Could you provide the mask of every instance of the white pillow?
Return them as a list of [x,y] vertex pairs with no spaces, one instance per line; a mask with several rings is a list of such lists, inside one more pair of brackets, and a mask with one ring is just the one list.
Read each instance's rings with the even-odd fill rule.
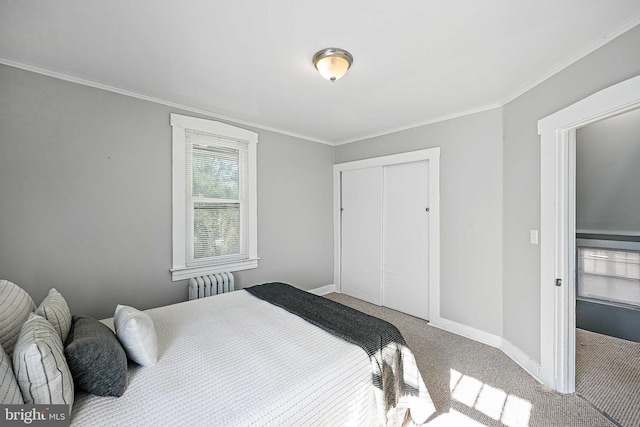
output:
[[70,330],[72,317],[66,301],[62,295],[54,288],[49,291],[48,295],[42,302],[35,313],[47,319],[58,332],[64,344]]
[[129,358],[140,365],[145,366],[154,365],[158,359],[158,350],[157,339],[154,325],[152,319],[148,314],[129,306],[117,305],[114,316],[114,324],[117,337],[124,348]]
[[4,405],[7,404],[24,404],[23,398],[12,368],[12,363],[0,345],[0,404]]
[[31,313],[23,325],[13,353],[13,365],[18,383],[20,387],[25,404],[66,404],[71,407],[74,400],[74,386],[71,374],[64,355],[64,348],[58,333],[48,320],[38,315]]
[[0,344],[3,348],[6,354],[11,358],[15,344],[18,338],[22,325],[26,320],[31,312],[35,311],[35,305],[29,294],[18,286],[13,283],[6,280],[0,280]]

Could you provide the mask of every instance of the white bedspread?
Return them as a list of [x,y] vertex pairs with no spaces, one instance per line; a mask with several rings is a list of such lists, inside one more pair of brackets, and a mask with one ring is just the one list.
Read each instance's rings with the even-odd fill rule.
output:
[[149,310],[158,335],[159,361],[155,366],[130,368],[128,388],[121,398],[99,397],[83,393],[77,394],[72,413],[72,425],[77,426],[264,426],[323,426],[352,425],[373,426],[386,424],[376,409],[370,359],[363,349],[333,336],[290,313],[257,298],[244,291],[237,291],[212,297]]

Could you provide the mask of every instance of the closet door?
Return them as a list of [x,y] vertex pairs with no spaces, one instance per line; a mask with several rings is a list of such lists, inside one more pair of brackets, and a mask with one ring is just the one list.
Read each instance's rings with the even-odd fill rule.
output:
[[384,306],[425,319],[429,318],[429,211],[429,161],[419,161],[388,166],[384,167],[383,237],[383,281],[382,285]]
[[381,306],[381,250],[382,228],[382,167],[343,171],[341,179],[342,192],[341,211],[342,222],[341,277],[341,291],[346,294]]

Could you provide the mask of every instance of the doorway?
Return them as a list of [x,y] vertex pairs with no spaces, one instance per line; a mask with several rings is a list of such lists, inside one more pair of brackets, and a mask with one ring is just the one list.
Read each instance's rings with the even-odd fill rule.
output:
[[576,221],[577,255],[576,325],[580,329],[640,343],[640,249],[640,156],[640,109],[637,109],[581,127],[576,134]]
[[575,391],[575,338],[576,228],[576,190],[575,186],[576,168],[576,129],[581,127],[640,107],[640,75],[598,92],[538,122],[538,130],[541,137],[541,295],[541,356],[540,377],[547,386],[561,393],[571,393]]
[[640,277],[640,127],[640,108],[587,125],[576,130],[576,243],[577,249],[576,302],[576,358],[575,393],[611,420],[614,425],[640,425],[640,413],[628,410],[637,404],[640,373]]

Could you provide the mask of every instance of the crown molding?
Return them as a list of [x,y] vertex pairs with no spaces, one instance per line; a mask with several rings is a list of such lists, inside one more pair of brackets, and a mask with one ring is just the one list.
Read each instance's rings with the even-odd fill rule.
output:
[[394,133],[412,129],[427,125],[445,121],[452,119],[470,115],[490,110],[501,107],[503,104],[496,103],[466,111],[449,115],[443,116],[437,118],[424,121],[401,127],[395,128],[377,133],[333,143],[335,144],[332,145],[337,146],[369,139]]
[[423,126],[478,113],[502,107],[521,96],[532,89],[595,51],[626,32],[640,24],[640,17],[636,17],[617,29],[601,37],[597,43],[575,55],[567,61],[560,63],[549,72],[530,82],[510,95],[495,103],[458,113],[443,116],[400,127],[394,128],[384,131],[350,139],[334,142],[308,136],[224,115],[210,111],[161,99],[71,76],[18,62],[0,56],[0,64],[6,65],[63,80],[155,103],[234,123],[252,127],[334,147],[346,144],[370,139]]
[[618,37],[640,24],[640,16],[635,18],[613,31],[601,37],[598,42],[573,56],[568,60],[560,63],[549,72],[530,82],[509,96],[503,99],[500,103],[501,106],[504,106],[555,75],[574,64]]
[[332,144],[336,146],[369,139],[426,125],[432,124],[481,112],[502,107],[521,96],[527,92],[560,72],[602,47],[616,38],[629,31],[640,24],[640,16],[635,18],[613,31],[605,35],[595,44],[575,55],[567,61],[560,63],[549,72],[534,80],[502,100],[496,103],[459,113],[448,115],[407,126],[393,129],[370,135],[346,140]]
[[333,146],[332,142],[295,133],[228,116],[202,109],[189,106],[142,94],[95,82],[37,67],[0,57],[0,63],[9,66],[66,81],[107,91],[179,109],[203,115],[212,118],[228,121],[233,123],[252,127],[318,143]]

